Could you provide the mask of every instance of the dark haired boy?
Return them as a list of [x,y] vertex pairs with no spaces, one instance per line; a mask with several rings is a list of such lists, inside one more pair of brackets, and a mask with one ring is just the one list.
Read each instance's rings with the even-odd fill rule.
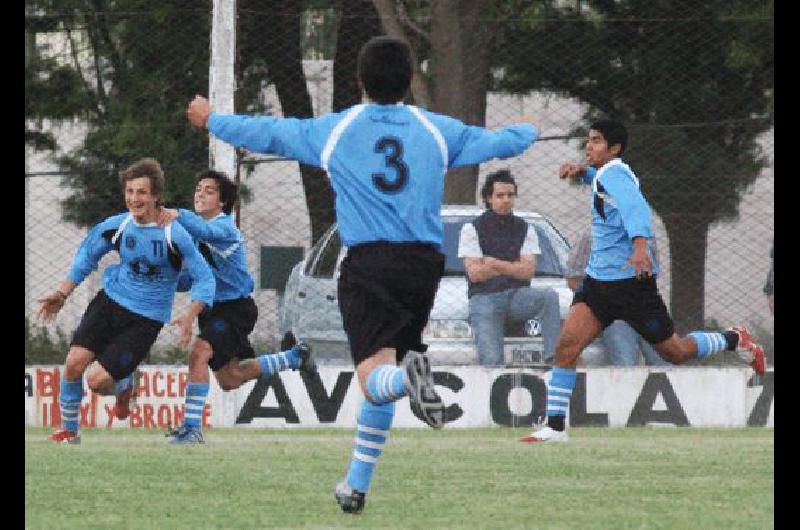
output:
[[256,117],[213,114],[207,99],[197,96],[186,111],[191,124],[207,127],[219,140],[257,152],[276,154],[325,169],[336,194],[335,207],[342,243],[348,247],[338,282],[338,304],[363,395],[352,461],[345,480],[336,486],[335,497],[345,513],[361,513],[375,465],[386,441],[394,415],[394,402],[408,394],[413,412],[433,428],[441,428],[445,421],[443,404],[437,393],[422,336],[444,268],[444,256],[440,251],[444,232],[440,214],[446,169],[517,155],[533,143],[539,131],[528,122],[494,130],[466,125],[459,120],[402,103],[410,87],[412,69],[410,49],[406,43],[389,37],[375,37],[364,45],[358,56],[358,74],[367,102],[311,119]]
[[[202,412],[210,387],[208,369],[212,370],[222,390],[227,391],[237,388],[247,381],[258,378],[265,379],[282,370],[297,369],[312,373],[316,370],[309,346],[301,343],[286,351],[256,356],[248,337],[254,328],[258,315],[258,309],[251,295],[255,284],[247,267],[245,242],[231,215],[238,193],[238,187],[224,173],[208,170],[198,174],[194,197],[194,212],[186,209],[161,209],[158,222],[165,224],[176,221],[199,243],[199,249],[210,265],[216,282],[216,288],[213,308],[198,315],[200,334],[189,355],[189,372],[185,401],[185,419],[183,424],[171,433],[169,443],[187,445],[204,443],[202,432]],[[185,289],[190,282],[181,282],[179,289]]]
[[567,442],[568,437],[565,427],[565,419],[576,380],[576,363],[581,351],[615,320],[624,320],[667,361],[676,365],[726,350],[735,351],[760,375],[765,372],[765,358],[763,350],[754,340],[752,335],[745,327],[733,327],[721,333],[695,331],[682,338],[675,333],[673,322],[658,291],[656,281],[659,266],[654,262],[650,241],[653,237],[649,206],[639,188],[639,180],[629,166],[620,159],[627,144],[627,131],[621,123],[610,120],[601,120],[591,124],[586,145],[586,166],[571,164],[562,165],[559,171],[560,178],[586,178],[592,185],[592,244],[586,276],[576,292],[556,347],[554,367],[548,384],[547,405],[547,424],[519,441],[526,442]]

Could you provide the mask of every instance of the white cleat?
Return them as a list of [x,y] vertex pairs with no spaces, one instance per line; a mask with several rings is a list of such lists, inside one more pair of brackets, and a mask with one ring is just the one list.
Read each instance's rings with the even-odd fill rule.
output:
[[561,443],[568,442],[569,437],[566,431],[557,431],[548,426],[545,426],[538,430],[535,430],[529,435],[519,439],[520,442],[527,443],[539,442],[554,443]]

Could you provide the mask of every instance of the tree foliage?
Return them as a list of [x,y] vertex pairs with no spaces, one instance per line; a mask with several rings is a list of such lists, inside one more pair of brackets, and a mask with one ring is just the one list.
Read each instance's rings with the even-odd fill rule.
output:
[[[731,2],[720,0],[698,3],[685,0],[590,1],[580,9],[531,8],[522,11],[500,38],[506,41],[492,64],[503,68],[504,74],[498,85],[511,93],[538,89],[577,99],[589,106],[585,121],[603,114],[629,125],[630,143],[625,157],[640,175],[643,192],[664,221],[670,240],[672,267],[672,311],[682,330],[703,325],[703,294],[707,232],[712,223],[736,219],[742,194],[754,181],[765,163],[757,142],[759,135],[771,126],[771,103],[774,72],[772,3],[749,1]],[[573,49],[568,57],[563,51]]]
[[[154,157],[161,163],[167,177],[164,198],[167,203],[190,204],[193,174],[208,165],[207,139],[190,128],[185,119],[186,104],[194,93],[207,93],[210,8],[209,1],[167,0],[156,3],[140,0],[29,0],[26,16],[26,58],[34,68],[26,68],[26,141],[37,147],[53,147],[52,138],[30,123],[79,119],[88,126],[89,133],[81,146],[58,159],[61,169],[68,173],[63,182],[74,191],[63,203],[63,218],[80,226],[89,226],[124,208],[118,172],[141,157]],[[45,36],[55,31],[70,53],[56,58],[47,48]]]

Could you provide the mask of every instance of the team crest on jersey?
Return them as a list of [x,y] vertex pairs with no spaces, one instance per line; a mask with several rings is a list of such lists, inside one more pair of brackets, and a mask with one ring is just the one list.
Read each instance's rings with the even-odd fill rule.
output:
[[135,248],[136,244],[136,239],[135,237],[131,235],[127,235],[125,238],[125,242],[126,248],[131,249]]
[[144,259],[135,259],[131,264],[131,268],[135,274],[147,277],[154,277],[158,275],[159,271],[159,267],[156,265],[151,263]]

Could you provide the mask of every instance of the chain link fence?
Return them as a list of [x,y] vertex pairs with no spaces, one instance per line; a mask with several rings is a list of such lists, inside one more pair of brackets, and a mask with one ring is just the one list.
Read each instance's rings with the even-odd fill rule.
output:
[[[681,331],[748,324],[772,354],[773,321],[762,289],[769,269],[774,225],[774,134],[772,125],[773,17],[771,3],[706,3],[673,2],[666,8],[619,1],[612,6],[590,2],[376,2],[355,1],[291,3],[239,1],[236,34],[236,112],[288,116],[317,116],[361,101],[354,75],[357,50],[370,36],[387,33],[410,41],[419,67],[409,102],[492,128],[532,115],[539,121],[543,138],[521,156],[449,174],[446,189],[447,248],[454,253],[458,225],[483,210],[478,190],[488,172],[508,168],[519,183],[515,211],[541,213],[570,244],[589,226],[590,190],[557,179],[560,163],[581,161],[586,128],[594,116],[609,115],[626,122],[631,140],[626,154],[652,207],[661,268],[658,286]],[[210,2],[63,2],[26,2],[26,58],[25,300],[27,360],[41,354],[43,342],[60,355],[87,304],[103,283],[96,271],[77,289],[53,325],[35,322],[36,300],[65,277],[77,248],[91,224],[124,209],[117,172],[142,156],[159,158],[167,176],[166,203],[191,208],[192,176],[208,164],[208,136],[189,127],[183,111],[195,93],[208,94]],[[257,350],[278,348],[287,331],[313,342],[323,363],[349,359],[335,296],[336,267],[343,254],[333,227],[332,193],[321,170],[271,156],[239,151],[236,174],[246,192],[236,214],[244,235],[260,316],[252,338]],[[466,308],[466,281],[462,275],[444,278],[427,336],[434,363],[469,364],[476,360]],[[537,325],[506,326],[508,363],[533,362],[542,346]],[[166,325],[153,350],[150,362],[185,362],[185,354],[177,349],[177,333]],[[175,312],[188,304],[184,294],[177,295]],[[571,297],[560,279],[562,305]],[[601,350],[592,362],[603,363]],[[116,259],[110,254],[99,268]]]

